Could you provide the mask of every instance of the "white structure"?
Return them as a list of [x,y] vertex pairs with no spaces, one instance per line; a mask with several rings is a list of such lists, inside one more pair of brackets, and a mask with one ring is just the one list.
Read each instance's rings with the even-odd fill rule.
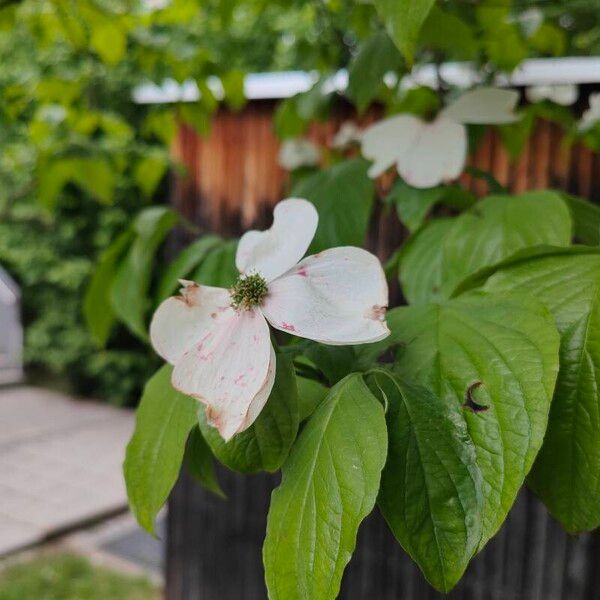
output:
[[0,384],[20,382],[23,376],[22,363],[23,334],[20,316],[20,297],[19,288],[6,272],[0,266]]

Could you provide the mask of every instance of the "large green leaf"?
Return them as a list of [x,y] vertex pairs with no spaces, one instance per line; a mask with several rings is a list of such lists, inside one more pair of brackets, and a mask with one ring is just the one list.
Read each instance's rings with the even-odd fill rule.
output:
[[319,225],[310,250],[316,252],[332,247],[348,245],[363,246],[370,218],[374,195],[374,185],[367,175],[369,163],[362,159],[352,159],[344,162],[305,178],[293,189],[292,196],[309,199],[315,206],[319,214]]
[[575,238],[582,243],[590,245],[600,245],[600,208],[597,204],[593,204],[585,199],[578,197],[565,194],[562,196],[566,201],[570,209],[573,220]]
[[389,403],[386,417],[389,440],[388,459],[383,473],[378,503],[384,516],[397,539],[421,568],[429,582],[440,591],[447,592],[457,583],[477,549],[481,540],[483,507],[482,476],[476,461],[476,449],[469,435],[459,404],[443,400],[423,387],[403,382],[396,377],[384,373],[373,375]]
[[298,394],[299,422],[303,421],[312,415],[312,414],[325,398],[329,391],[328,387],[317,381],[303,377],[297,375],[296,379]]
[[375,6],[395,43],[409,63],[412,62],[420,31],[436,0],[374,0]]
[[485,503],[481,547],[494,535],[502,523],[529,471],[543,440],[558,367],[559,337],[551,315],[541,304],[522,298],[499,297],[491,299],[487,296],[476,294],[437,305],[402,307],[389,312],[388,323],[401,343],[396,364],[399,374],[426,386],[444,401],[457,407],[470,400],[487,408],[481,411],[463,410],[469,433],[477,448],[477,462],[482,472]]
[[530,477],[531,486],[544,502],[555,517],[570,531],[579,531],[592,529],[600,526],[600,250],[593,248],[550,249],[544,254],[529,258],[525,257],[507,264],[489,278],[483,289],[492,293],[516,292],[535,297],[547,305],[554,316],[561,335],[560,368],[545,440]]
[[444,10],[438,6],[434,6],[430,12],[422,27],[420,38],[422,45],[443,52],[448,59],[469,60],[475,59],[479,49],[479,45],[475,36],[474,30],[471,25],[454,13]]
[[407,246],[402,256],[400,266],[400,277],[405,295],[410,303],[419,303],[448,298],[460,281],[483,267],[495,264],[521,249],[541,244],[568,245],[571,239],[571,219],[568,208],[558,193],[547,191],[538,191],[515,196],[490,196],[450,222],[446,220],[439,224],[430,224],[416,235]]
[[119,260],[126,250],[134,235],[133,229],[129,228],[117,237],[114,241],[105,251],[100,258],[98,264],[85,293],[83,310],[87,325],[93,338],[99,346],[104,347],[108,339],[112,327],[115,321],[115,316],[111,306],[109,297],[110,289],[116,273]]
[[386,199],[386,201],[395,205],[400,221],[404,224],[411,233],[419,229],[423,224],[428,213],[441,199],[444,194],[444,188],[441,186],[421,189],[412,187],[400,179],[398,179]]
[[189,472],[200,485],[220,497],[225,499],[225,495],[219,483],[215,470],[215,463],[212,451],[206,442],[198,426],[192,428],[186,447],[185,456],[185,461]]
[[134,224],[136,237],[115,276],[110,295],[111,304],[114,312],[127,326],[134,333],[143,340],[148,340],[146,321],[146,312],[150,304],[149,291],[155,254],[167,234],[177,221],[178,217],[172,210],[160,206],[146,209],[139,214]]
[[211,249],[208,254],[193,273],[191,279],[203,285],[207,285],[219,287],[230,288],[235,282],[239,274],[235,265],[235,256],[237,248],[237,240],[228,240],[221,243]]
[[216,429],[208,424],[204,410],[199,410],[198,417],[201,431],[217,459],[231,470],[248,473],[263,471],[277,471],[285,460],[296,437],[299,423],[297,392],[295,377],[291,360],[287,357],[278,354],[276,376],[273,388],[267,403],[253,425],[246,430],[234,436],[229,442],[225,442]]
[[384,76],[389,72],[398,69],[402,63],[402,58],[393,42],[385,31],[375,33],[365,41],[352,61],[349,68],[349,80],[346,94],[353,100],[360,113],[364,111],[377,96],[382,85]]
[[331,600],[337,597],[343,571],[354,549],[359,525],[373,508],[379,488],[380,475],[386,459],[387,441],[384,413],[381,405],[368,389],[360,375],[352,374],[337,384],[307,422],[283,467],[281,484],[273,493],[267,523],[267,531],[263,551],[265,574],[270,600]]
[[174,390],[171,384],[172,366],[165,365],[147,382],[137,411],[135,431],[127,447],[124,469],[124,473],[130,507],[140,525],[150,533],[154,533],[154,522],[158,512],[165,502],[177,478],[182,463],[187,437],[196,423],[197,401]]
[[220,238],[214,235],[208,235],[202,237],[195,241],[180,252],[177,256],[169,265],[159,282],[157,296],[159,302],[171,295],[177,289],[180,279],[185,279],[205,259],[209,252],[219,244]]

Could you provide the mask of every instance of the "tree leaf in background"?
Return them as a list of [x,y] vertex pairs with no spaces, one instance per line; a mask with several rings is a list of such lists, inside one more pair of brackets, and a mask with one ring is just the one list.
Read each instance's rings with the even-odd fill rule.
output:
[[[534,301],[519,297],[498,296],[492,299],[486,295],[475,294],[436,305],[401,307],[388,312],[388,324],[401,343],[395,366],[400,376],[411,379],[426,387],[446,403],[455,407],[466,405],[462,410],[469,434],[476,447],[478,464],[483,476],[483,489],[485,501],[481,547],[495,534],[507,515],[543,441],[558,367],[559,337],[551,315],[546,308]],[[481,412],[472,411],[467,407],[473,402],[485,407]]]
[[465,169],[464,172],[475,178],[483,181],[487,183],[489,194],[500,195],[505,195],[509,193],[509,191],[505,186],[501,185],[491,172],[469,164]]
[[375,6],[391,37],[404,56],[408,63],[412,63],[420,31],[436,0],[374,0]]
[[143,156],[136,164],[134,170],[134,179],[136,184],[146,198],[151,198],[155,192],[158,185],[160,183],[166,172],[169,164],[167,156],[159,153],[154,153]]
[[200,102],[187,102],[179,105],[178,110],[179,118],[194,129],[198,135],[205,136],[210,134],[212,113],[207,110]]
[[281,139],[295,138],[303,135],[308,127],[308,122],[299,115],[295,96],[282,100],[279,104],[274,115],[274,125],[277,136]]
[[244,107],[246,103],[246,100],[244,88],[245,74],[242,70],[234,69],[220,76],[224,92],[224,100],[230,108],[237,111]]
[[113,311],[126,326],[143,341],[148,339],[146,320],[146,313],[149,306],[149,291],[155,255],[160,245],[170,230],[178,220],[178,215],[169,208],[158,206],[145,209],[138,214],[134,224],[136,236],[124,259],[117,270],[110,293],[110,299]]
[[186,279],[191,272],[198,267],[208,254],[212,250],[221,242],[221,237],[214,235],[205,235],[184,248],[168,266],[163,275],[158,285],[157,298],[159,302],[165,299],[174,293],[178,288],[180,279]]
[[573,221],[574,229],[574,236],[576,240],[588,245],[593,246],[600,245],[600,207],[583,198],[567,194],[562,195],[570,210]]
[[198,426],[193,427],[187,442],[185,453],[185,462],[189,472],[200,485],[209,491],[222,498],[227,498],[220,485],[215,472],[214,458],[211,450],[201,433]]
[[332,600],[337,597],[343,572],[355,547],[357,531],[361,521],[372,511],[379,489],[380,475],[386,459],[387,441],[384,413],[381,405],[368,389],[360,375],[352,374],[337,384],[308,420],[282,469],[282,482],[272,495],[263,550],[265,577],[271,600],[298,598],[305,600]]
[[171,384],[172,366],[164,365],[146,384],[137,412],[135,431],[127,447],[124,469],[124,474],[130,507],[141,527],[154,535],[154,521],[176,481],[182,462],[187,439],[190,432],[197,422],[196,415],[198,408],[197,401],[176,391]]
[[105,346],[116,317],[110,303],[110,291],[117,269],[119,260],[125,252],[134,237],[133,228],[128,228],[118,236],[114,242],[104,251],[99,260],[85,293],[83,305],[84,316],[89,330],[96,343],[101,347]]
[[319,214],[319,223],[315,237],[308,252],[317,252],[327,248],[346,245],[363,246],[370,218],[374,195],[374,185],[367,175],[369,163],[362,159],[353,159],[341,163],[303,179],[293,190],[292,196],[305,198],[314,204]]
[[600,379],[600,248],[556,248],[538,256],[515,261],[500,268],[486,282],[482,289],[491,293],[520,293],[537,298],[547,306],[553,314],[561,334],[560,369],[550,413],[550,418],[545,440],[530,477],[531,487],[544,502],[553,516],[572,532],[594,529],[600,525],[600,395],[598,391]]
[[235,257],[237,249],[238,240],[227,240],[222,241],[210,250],[208,254],[193,273],[191,279],[202,285],[208,285],[218,287],[231,288],[239,275],[239,273],[235,265]]
[[41,204],[51,210],[55,207],[58,197],[67,183],[75,184],[99,202],[108,204],[112,202],[116,183],[114,170],[106,159],[98,157],[68,157],[43,161],[38,169],[39,173],[39,183],[38,194]]
[[423,25],[419,38],[420,43],[428,47],[443,52],[448,59],[461,60],[472,60],[476,58],[479,49],[479,45],[475,37],[473,29],[467,22],[456,15],[437,6],[433,6]]
[[521,249],[541,244],[568,245],[571,239],[571,218],[567,207],[558,193],[547,191],[537,191],[515,196],[491,196],[477,203],[473,208],[451,221],[444,221],[439,225],[430,224],[417,233],[405,248],[400,260],[400,278],[405,296],[410,303],[422,303],[450,297],[455,287],[466,277],[486,266],[495,264]]
[[403,181],[399,179],[395,183],[385,201],[395,205],[399,219],[407,228],[412,234],[421,227],[431,208],[437,204],[444,194],[444,188],[441,186],[430,188],[414,188]]
[[126,34],[114,21],[106,19],[102,19],[102,21],[93,27],[90,42],[91,47],[95,50],[103,62],[108,64],[113,65],[121,61],[125,56],[127,44],[127,38]]
[[398,69],[402,64],[402,57],[393,42],[385,32],[381,31],[373,34],[364,42],[350,64],[349,71],[349,80],[347,90],[348,97],[354,102],[360,114],[364,111],[377,96],[385,75],[389,72]]
[[430,583],[441,592],[448,592],[460,579],[481,541],[483,508],[482,475],[476,461],[476,449],[471,439],[459,404],[444,400],[423,387],[403,382],[394,376],[374,373],[378,383],[389,403],[386,417],[389,441],[388,458],[383,472],[378,504],[393,533],[403,547],[417,563]]
[[296,380],[298,395],[298,399],[299,421],[301,422],[310,417],[328,394],[329,388],[317,381],[296,375]]
[[233,437],[229,442],[225,442],[216,429],[207,423],[203,408],[198,413],[200,429],[211,450],[220,462],[232,470],[247,473],[262,471],[274,472],[279,469],[285,460],[296,437],[299,423],[297,391],[292,361],[288,358],[278,353],[276,376],[273,388],[265,407],[251,427]]

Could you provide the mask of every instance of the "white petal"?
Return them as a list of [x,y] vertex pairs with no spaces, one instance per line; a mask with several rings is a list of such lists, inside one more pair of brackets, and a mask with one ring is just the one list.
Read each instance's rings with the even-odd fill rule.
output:
[[249,231],[242,236],[239,243],[236,256],[236,265],[239,271],[244,274],[259,273],[269,282],[294,266],[305,254],[315,234],[318,222],[318,215],[314,206],[305,199],[288,199],[280,202],[275,206],[273,224],[271,228],[265,231]]
[[364,157],[374,162],[368,172],[369,177],[374,178],[379,176],[395,163],[410,150],[421,131],[423,122],[415,116],[403,114],[379,121],[365,130],[362,136],[362,143],[361,150]]
[[183,355],[188,350],[203,337],[208,330],[213,327],[215,321],[220,319],[230,304],[231,300],[229,292],[225,289],[199,285],[193,282],[182,281],[183,287],[180,296],[171,297],[162,302],[154,313],[150,327],[150,336],[151,342],[156,352],[169,363],[175,364]]
[[399,173],[407,183],[416,188],[428,188],[457,178],[461,173],[464,167],[467,155],[467,137],[465,127],[461,124],[439,116],[435,121],[429,123],[421,122],[421,129],[419,135],[412,146],[398,161],[397,166]]
[[579,93],[577,85],[571,84],[562,84],[560,85],[545,85],[531,86],[526,88],[525,93],[527,100],[532,103],[537,103],[545,100],[549,100],[557,104],[567,106],[574,104],[578,98]]
[[321,157],[321,152],[320,148],[310,141],[302,138],[286,140],[282,143],[278,156],[278,161],[280,166],[287,170],[291,171],[304,166],[315,166],[319,164]]
[[486,87],[482,87],[466,92],[442,111],[441,115],[460,123],[483,124],[495,124],[515,122],[520,117],[513,112],[519,100],[519,93],[514,90],[509,90]]
[[229,440],[242,426],[254,399],[264,386],[268,376],[271,348],[268,326],[260,311],[238,311],[228,308],[198,342],[176,362],[172,377],[173,386],[183,393],[194,397],[207,405],[207,416],[210,423],[217,428],[224,439]]
[[600,120],[600,93],[595,93],[589,95],[589,107],[583,114],[578,126],[579,131],[583,132],[588,130],[595,126]]
[[267,297],[261,308],[265,316],[274,327],[292,334],[333,345],[356,344],[374,342],[384,338],[390,333],[384,319],[388,298],[388,288],[379,260],[364,249],[340,246],[303,259],[296,267],[271,283]]
[[239,433],[252,425],[263,409],[270,395],[274,384],[276,372],[276,356],[272,345],[269,366],[267,376],[263,386],[252,400],[245,418],[243,422],[238,429],[236,433]]

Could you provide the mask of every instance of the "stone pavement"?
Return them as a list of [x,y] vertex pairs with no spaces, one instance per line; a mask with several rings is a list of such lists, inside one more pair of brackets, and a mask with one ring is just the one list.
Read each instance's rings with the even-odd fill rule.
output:
[[0,387],[0,556],[40,542],[67,530],[125,509],[127,502],[121,468],[125,447],[133,429],[134,415],[129,411],[90,401],[75,400],[61,393],[33,387]]

